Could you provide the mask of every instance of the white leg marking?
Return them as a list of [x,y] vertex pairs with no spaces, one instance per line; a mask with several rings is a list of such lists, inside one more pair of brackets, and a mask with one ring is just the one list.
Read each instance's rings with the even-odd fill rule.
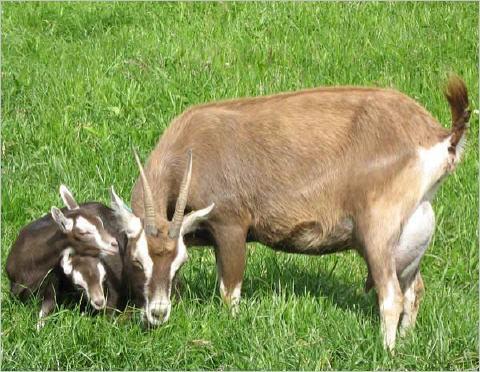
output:
[[223,280],[220,280],[220,293],[223,300],[230,308],[233,315],[235,315],[238,313],[240,300],[241,298],[241,290],[242,282],[238,283],[231,292],[228,292],[226,288],[225,287]]
[[45,326],[44,313],[42,308],[39,313],[39,318],[36,325],[36,330],[39,331]]
[[395,300],[395,290],[393,282],[389,282],[387,286],[387,294],[380,304],[381,316],[381,326],[382,330],[384,347],[391,352],[393,351],[395,344],[398,317]]
[[393,309],[394,307],[395,294],[394,289],[393,283],[389,282],[391,283],[388,283],[387,292],[387,296],[383,299],[382,304],[382,309],[383,311],[387,311]]
[[408,330],[413,324],[414,319],[412,318],[414,309],[415,297],[415,289],[414,291],[415,283],[415,279],[404,293],[404,300],[403,315],[400,326],[400,336],[404,336]]

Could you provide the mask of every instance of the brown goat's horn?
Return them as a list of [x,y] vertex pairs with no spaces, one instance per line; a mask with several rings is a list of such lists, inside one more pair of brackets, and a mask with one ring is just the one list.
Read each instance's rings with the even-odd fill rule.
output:
[[186,207],[190,184],[191,179],[192,167],[192,151],[188,150],[187,168],[184,174],[180,188],[179,195],[177,199],[174,215],[170,224],[169,231],[169,238],[174,239],[178,238],[180,231],[181,225],[183,220],[185,207]]
[[151,190],[144,172],[144,170],[137,153],[135,150],[133,150],[136,161],[137,162],[142,180],[144,195],[144,205],[145,215],[144,230],[147,235],[156,235],[157,233],[156,221],[155,210],[153,204],[153,198]]

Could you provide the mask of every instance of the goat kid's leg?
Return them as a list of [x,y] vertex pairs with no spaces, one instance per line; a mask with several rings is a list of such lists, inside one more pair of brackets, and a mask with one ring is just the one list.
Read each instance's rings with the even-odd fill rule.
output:
[[223,302],[231,308],[234,315],[238,310],[238,306],[241,295],[241,290],[246,262],[246,230],[238,226],[222,226],[221,228],[217,227],[214,230],[214,237],[216,243],[215,250],[217,270],[220,286],[220,292]]
[[56,293],[58,289],[58,285],[56,281],[52,281],[54,282],[48,284],[45,289],[39,314],[39,318],[37,322],[36,327],[37,331],[40,331],[45,325],[45,317],[51,314],[54,309],[56,305]]

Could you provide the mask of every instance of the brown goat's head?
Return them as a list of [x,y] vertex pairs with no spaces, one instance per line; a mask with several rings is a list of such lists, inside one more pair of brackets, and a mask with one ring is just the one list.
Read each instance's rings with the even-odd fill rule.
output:
[[183,240],[184,235],[195,230],[201,221],[205,219],[213,208],[213,204],[206,208],[192,212],[184,217],[184,211],[186,206],[192,171],[192,154],[189,150],[187,166],[180,188],[173,219],[169,222],[166,216],[160,216],[155,212],[151,190],[148,183],[139,159],[135,152],[135,157],[138,164],[143,185],[145,217],[143,222],[130,211],[112,189],[112,207],[120,217],[125,227],[125,231],[129,239],[129,247],[133,264],[142,269],[145,275],[144,296],[145,300],[144,309],[146,318],[151,325],[157,325],[167,321],[170,315],[171,305],[170,299],[173,280],[178,270],[188,258],[186,246]]

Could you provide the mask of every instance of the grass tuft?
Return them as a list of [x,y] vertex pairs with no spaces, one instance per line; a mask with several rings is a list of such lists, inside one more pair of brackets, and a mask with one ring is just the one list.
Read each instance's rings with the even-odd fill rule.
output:
[[[70,186],[79,201],[94,200],[107,202],[110,184],[127,200],[138,173],[130,149],[136,145],[143,157],[148,154],[172,119],[191,105],[220,99],[266,94],[325,85],[368,85],[396,88],[416,99],[446,126],[450,126],[450,111],[441,91],[449,72],[458,73],[467,83],[473,109],[478,109],[478,3],[76,3],[4,3],[2,9],[2,269],[19,228],[61,203],[58,192],[60,182]],[[210,250],[195,250],[183,271],[185,286],[181,299],[173,306],[171,319],[166,325],[148,332],[139,325],[140,314],[123,315],[112,321],[107,316],[82,316],[79,309],[59,308],[39,334],[35,330],[38,305],[34,302],[21,304],[10,297],[4,269],[1,276],[3,370],[58,369],[72,370],[129,369],[272,369],[359,369],[478,369],[478,115],[473,114],[464,162],[439,190],[434,206],[437,220],[436,234],[421,265],[426,291],[415,331],[399,341],[394,358],[382,351],[375,295],[362,293],[366,272],[363,261],[351,252],[328,257],[308,257],[280,254],[251,243],[240,314],[233,319],[217,297],[214,257]]]

